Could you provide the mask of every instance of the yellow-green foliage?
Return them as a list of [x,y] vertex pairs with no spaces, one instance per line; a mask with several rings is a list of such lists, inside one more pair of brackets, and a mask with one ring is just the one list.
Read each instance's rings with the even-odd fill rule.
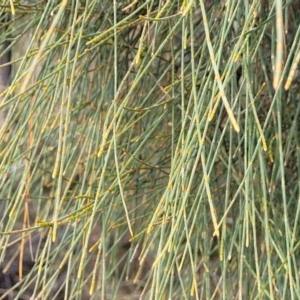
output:
[[[0,294],[9,299],[257,299],[300,299],[299,274],[299,229],[300,119],[298,63],[300,55],[299,1],[254,1],[150,0],[137,1],[97,0],[81,1],[54,0],[50,1],[0,1],[1,62],[0,75],[11,66],[10,82],[1,82],[0,151]],[[11,60],[3,60],[11,52]]]

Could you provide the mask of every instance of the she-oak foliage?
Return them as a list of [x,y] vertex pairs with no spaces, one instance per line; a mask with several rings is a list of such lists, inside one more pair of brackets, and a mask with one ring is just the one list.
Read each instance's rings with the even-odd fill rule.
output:
[[300,58],[300,4],[298,0],[209,1],[195,0],[178,1],[148,0],[140,1],[94,0],[0,1],[0,299],[291,299],[300,299],[299,221],[300,205],[300,139],[299,62]]

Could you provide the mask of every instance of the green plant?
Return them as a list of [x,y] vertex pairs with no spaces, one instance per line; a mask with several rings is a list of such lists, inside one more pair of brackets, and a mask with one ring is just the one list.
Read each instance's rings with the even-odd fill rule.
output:
[[218,299],[299,299],[299,179],[300,165],[298,132],[299,128],[299,101],[297,67],[299,56],[299,5],[298,1],[128,1],[63,1],[5,1],[0,6],[2,16],[10,15],[10,22],[2,17],[2,41],[10,41],[12,74],[11,84],[2,93],[1,109],[8,109],[5,122],[0,129],[0,196],[1,220],[0,227],[1,295],[13,299]]

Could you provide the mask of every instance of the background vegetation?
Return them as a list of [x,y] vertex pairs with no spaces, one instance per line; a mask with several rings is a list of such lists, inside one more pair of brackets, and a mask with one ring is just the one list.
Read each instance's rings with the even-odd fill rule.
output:
[[150,0],[138,1],[55,0],[51,1],[0,1],[2,57],[12,52],[11,61],[1,66],[0,70],[12,66],[11,84],[1,92],[0,163],[0,289],[1,299],[300,299],[299,265],[300,121],[298,62],[300,55],[300,1],[240,1]]

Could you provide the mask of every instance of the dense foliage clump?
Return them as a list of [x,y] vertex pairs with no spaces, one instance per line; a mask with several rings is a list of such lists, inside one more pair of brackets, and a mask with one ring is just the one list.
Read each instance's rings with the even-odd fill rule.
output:
[[94,1],[4,1],[0,6],[0,219],[0,299],[286,299],[300,299],[299,266],[299,178],[300,170],[298,64],[300,57],[299,1]]

